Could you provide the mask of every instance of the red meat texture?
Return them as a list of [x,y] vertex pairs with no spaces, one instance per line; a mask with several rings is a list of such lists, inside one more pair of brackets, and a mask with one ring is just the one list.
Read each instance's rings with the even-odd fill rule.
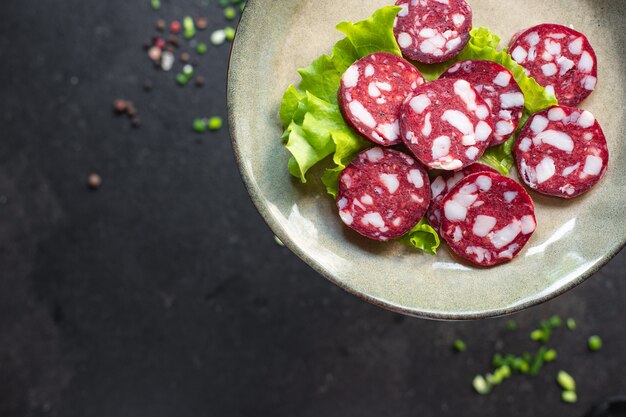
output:
[[447,172],[436,177],[431,183],[431,203],[427,214],[429,223],[435,230],[440,231],[441,217],[441,203],[451,189],[460,181],[467,176],[475,173],[486,172],[497,173],[497,171],[489,166],[478,163],[475,163],[458,172]]
[[497,63],[489,61],[470,60],[457,63],[450,67],[440,78],[448,78],[464,79],[472,85],[490,107],[493,118],[494,128],[494,134],[489,146],[496,146],[501,144],[511,137],[518,127],[524,107],[524,96],[512,73],[508,69]]
[[560,105],[575,106],[588,97],[595,89],[598,79],[596,54],[585,35],[565,26],[554,24],[542,24],[523,31],[514,36],[510,43],[508,51],[516,62],[526,69],[526,73],[556,96]]
[[511,260],[521,252],[536,228],[536,220],[532,200],[521,185],[511,179],[496,173],[483,172],[470,175],[461,180],[442,201],[441,235],[456,254],[480,266],[494,266]]
[[361,135],[376,144],[384,146],[391,146],[401,143],[398,117],[400,108],[407,96],[425,81],[421,74],[412,64],[400,57],[384,52],[370,54],[356,62],[346,70],[342,77],[338,97],[339,106],[346,121]]
[[360,153],[340,175],[337,199],[339,214],[344,224],[366,237],[381,241],[385,241],[403,236],[413,228],[423,217],[430,203],[430,183],[426,171],[411,157],[401,152],[381,147],[374,147]]
[[407,148],[420,162],[430,169],[457,171],[476,162],[480,158],[491,141],[493,130],[493,123],[489,107],[473,87],[467,81],[459,79],[441,79],[420,86],[405,102],[401,111],[400,128],[403,141]]
[[463,0],[399,0],[395,3],[403,9],[398,14],[394,28],[394,32],[398,43],[404,55],[415,61],[428,64],[445,62],[459,54],[469,40],[472,23],[472,12],[470,6]]
[[588,191],[602,179],[608,167],[609,152],[604,134],[598,122],[589,111],[563,106],[556,106],[533,115],[524,126],[514,147],[514,152],[519,174],[523,181],[532,189],[543,194],[565,198],[573,198]]

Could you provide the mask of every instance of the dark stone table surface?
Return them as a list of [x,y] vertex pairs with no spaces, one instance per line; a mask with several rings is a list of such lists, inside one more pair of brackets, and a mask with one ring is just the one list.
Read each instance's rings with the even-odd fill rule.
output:
[[[190,128],[193,117],[225,114],[225,92],[228,45],[211,48],[199,61],[198,71],[208,78],[205,88],[177,87],[173,74],[154,70],[141,46],[152,35],[155,19],[207,14],[211,30],[228,25],[216,1],[164,0],[161,12],[151,11],[147,0],[80,0],[46,1],[4,0],[0,22],[0,137],[0,416],[118,417],[351,416],[583,416],[591,404],[609,395],[626,393],[626,255],[622,252],[586,283],[558,299],[514,316],[521,328],[516,333],[505,330],[506,318],[477,322],[445,323],[405,318],[364,303],[327,282],[285,248],[278,246],[248,198],[235,164],[226,127],[216,134],[195,135]],[[576,318],[579,328],[574,332],[560,331],[553,340],[560,357],[534,378],[515,377],[485,397],[474,394],[470,383],[475,374],[488,371],[490,356],[497,348],[518,352],[536,347],[527,337],[538,321],[553,314]],[[564,405],[553,375],[564,368],[577,378],[579,403]],[[143,123],[134,130],[126,118],[113,116],[110,104],[118,97],[133,100]],[[603,336],[604,348],[594,355],[586,351],[586,338],[593,333]],[[97,191],[87,190],[86,177],[94,171],[102,176],[104,185]],[[455,355],[449,347],[457,337],[467,342],[468,352]],[[155,89],[148,94],[141,89],[145,79],[152,79]],[[210,30],[199,35],[207,41]]]

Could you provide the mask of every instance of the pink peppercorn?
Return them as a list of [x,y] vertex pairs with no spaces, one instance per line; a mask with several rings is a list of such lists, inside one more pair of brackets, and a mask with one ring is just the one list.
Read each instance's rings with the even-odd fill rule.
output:
[[181,23],[178,21],[172,21],[170,25],[170,29],[171,33],[177,34],[180,33],[181,29]]

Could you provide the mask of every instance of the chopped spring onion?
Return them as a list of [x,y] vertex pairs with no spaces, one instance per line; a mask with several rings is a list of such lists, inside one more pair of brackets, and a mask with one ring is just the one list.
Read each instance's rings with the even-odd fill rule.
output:
[[531,331],[530,338],[533,340],[537,341],[541,341],[545,340],[546,336],[546,331],[542,329],[537,329],[532,332]]
[[575,391],[563,391],[561,396],[563,401],[567,403],[575,403],[577,400],[577,395]]
[[560,327],[562,323],[562,319],[559,316],[555,315],[556,316],[552,316],[549,320],[549,323],[552,328]]
[[186,64],[183,68],[183,74],[187,75],[188,77],[194,74],[194,69],[192,65]]
[[597,351],[601,349],[602,347],[602,341],[600,337],[596,335],[589,337],[588,342],[588,346],[591,351]]
[[183,20],[183,34],[185,38],[185,39],[189,39],[193,38],[196,34],[196,30],[194,20],[191,16],[186,16]]
[[574,391],[576,390],[576,386],[574,378],[566,372],[562,370],[558,372],[557,377],[557,381],[563,390],[568,391]]
[[224,30],[225,35],[227,40],[230,41],[231,41],[234,39],[235,35],[236,32],[234,28],[230,27],[226,27]]
[[572,318],[568,318],[566,322],[566,325],[569,330],[572,331],[576,329],[576,321]]
[[226,35],[224,30],[215,30],[211,35],[210,39],[212,44],[215,45],[220,45],[224,43],[226,39]]
[[507,378],[511,376],[511,368],[507,365],[503,365],[505,366],[502,366],[496,370],[496,373],[501,375],[502,377]]
[[231,7],[226,7],[224,10],[224,16],[229,20],[233,20],[236,16],[236,12],[235,8]]
[[453,344],[454,350],[456,350],[458,352],[464,352],[466,349],[466,345],[462,340],[458,339],[454,341],[454,346]]
[[222,127],[223,123],[222,118],[218,116],[214,116],[209,119],[208,124],[209,129],[213,131],[218,130]]
[[187,84],[189,82],[190,78],[190,76],[186,74],[182,73],[178,73],[176,76],[176,81],[179,85],[183,86]]
[[498,368],[494,371],[493,375],[487,375],[488,379],[489,382],[493,385],[498,385],[505,379],[511,376],[511,370],[508,366],[504,365],[504,366]]
[[500,353],[495,353],[492,359],[492,365],[495,367],[499,367],[504,365],[505,364],[505,360],[504,359]]
[[478,394],[484,395],[489,393],[491,389],[490,385],[488,383],[482,375],[476,375],[474,378],[472,383],[473,387]]
[[526,362],[521,358],[515,358],[512,364],[512,368],[517,371],[522,372],[522,368],[523,368],[525,364],[527,366]]
[[204,43],[199,43],[196,48],[197,53],[201,55],[205,54],[208,50],[208,48],[206,44]]
[[206,131],[207,127],[207,123],[205,119],[200,119],[198,118],[193,120],[193,130],[198,133],[202,133]]
[[555,349],[549,349],[544,353],[543,358],[544,362],[549,362],[554,361],[557,357],[557,353]]
[[524,374],[528,374],[529,372],[530,367],[529,363],[525,360],[522,360],[519,368],[520,372]]
[[545,346],[541,346],[538,351],[535,355],[530,364],[530,367],[528,373],[531,376],[535,376],[543,366],[544,362],[544,356],[547,351],[547,349]]

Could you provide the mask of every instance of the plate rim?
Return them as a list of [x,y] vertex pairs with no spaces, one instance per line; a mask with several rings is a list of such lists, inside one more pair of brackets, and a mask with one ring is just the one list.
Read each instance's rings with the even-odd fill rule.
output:
[[237,137],[237,121],[234,113],[234,101],[236,87],[231,81],[236,67],[241,60],[245,60],[245,54],[238,54],[239,34],[248,31],[248,16],[263,8],[257,5],[264,0],[248,0],[238,25],[229,53],[229,60],[227,74],[227,106],[229,129],[233,151],[241,179],[255,208],[265,223],[284,245],[316,272],[345,291],[364,301],[393,312],[419,318],[446,321],[466,321],[500,317],[516,313],[544,303],[560,296],[583,283],[597,272],[618,254],[626,245],[626,236],[622,237],[622,242],[605,254],[592,266],[576,278],[552,292],[539,296],[532,295],[528,300],[506,307],[470,312],[448,312],[420,309],[399,305],[371,296],[352,287],[329,272],[314,257],[310,256],[295,243],[286,231],[278,223],[271,213],[257,189],[247,166],[243,162]]

